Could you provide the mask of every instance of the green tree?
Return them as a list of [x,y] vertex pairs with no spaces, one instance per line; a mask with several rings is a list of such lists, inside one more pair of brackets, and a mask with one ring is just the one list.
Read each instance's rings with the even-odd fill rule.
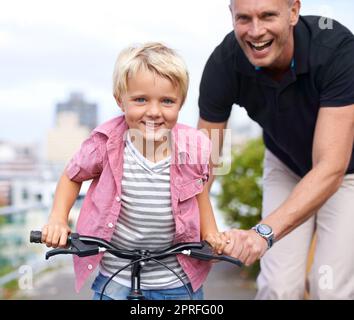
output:
[[[262,206],[262,186],[263,160],[265,147],[261,138],[251,140],[238,150],[234,150],[232,154],[230,174],[218,177],[221,187],[222,192],[217,195],[217,199],[218,207],[225,213],[227,222],[233,227],[243,229],[249,229],[260,221]],[[259,262],[258,262],[249,267],[244,267],[245,273],[251,277],[255,277],[259,271]]]

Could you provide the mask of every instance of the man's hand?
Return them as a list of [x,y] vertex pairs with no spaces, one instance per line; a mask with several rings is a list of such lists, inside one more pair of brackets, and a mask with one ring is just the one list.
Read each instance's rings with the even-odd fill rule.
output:
[[226,236],[230,241],[223,250],[224,254],[231,256],[239,260],[247,266],[249,266],[262,257],[267,250],[268,246],[266,240],[264,239],[253,230],[246,230],[232,229],[225,232]]

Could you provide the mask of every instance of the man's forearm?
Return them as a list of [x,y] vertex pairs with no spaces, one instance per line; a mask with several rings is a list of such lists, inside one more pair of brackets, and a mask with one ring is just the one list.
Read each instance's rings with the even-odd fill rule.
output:
[[319,164],[310,171],[298,184],[285,202],[271,214],[261,221],[271,226],[275,235],[275,241],[279,240],[313,215],[338,189],[343,179],[343,173],[327,168],[325,164]]

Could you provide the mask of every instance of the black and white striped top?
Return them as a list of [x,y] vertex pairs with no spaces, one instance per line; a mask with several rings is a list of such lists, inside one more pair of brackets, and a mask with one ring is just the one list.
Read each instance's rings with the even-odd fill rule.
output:
[[[157,163],[153,163],[140,154],[128,137],[124,151],[124,165],[122,181],[121,210],[111,241],[120,248],[131,249],[145,249],[157,251],[172,245],[175,232],[175,225],[171,205],[170,182],[170,157]],[[153,261],[148,261],[141,271],[141,289],[149,289],[175,288],[183,285],[171,271]],[[100,270],[105,276],[110,276],[129,261],[116,257],[106,252],[101,261]],[[187,277],[174,255],[173,256],[160,260],[165,263],[185,280]],[[123,285],[130,287],[131,268],[129,266],[113,279]]]

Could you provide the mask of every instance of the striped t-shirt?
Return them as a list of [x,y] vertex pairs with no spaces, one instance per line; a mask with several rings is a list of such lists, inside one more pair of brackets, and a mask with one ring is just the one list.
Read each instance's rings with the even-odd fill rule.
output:
[[[170,181],[170,168],[171,158],[169,157],[157,163],[147,160],[134,146],[128,136],[124,152],[124,162],[122,182],[121,209],[111,241],[118,247],[131,250],[138,249],[147,249],[151,251],[157,251],[162,250],[172,245],[175,232],[175,224],[171,206]],[[150,289],[175,288],[183,285],[177,277],[168,269],[153,261],[149,261],[143,267],[141,273],[141,289]],[[129,260],[118,258],[106,252],[101,261],[100,272],[109,277],[120,268],[127,264]],[[161,260],[186,281],[187,277],[177,260],[176,255]],[[131,266],[118,274],[113,280],[129,288],[131,284]]]

